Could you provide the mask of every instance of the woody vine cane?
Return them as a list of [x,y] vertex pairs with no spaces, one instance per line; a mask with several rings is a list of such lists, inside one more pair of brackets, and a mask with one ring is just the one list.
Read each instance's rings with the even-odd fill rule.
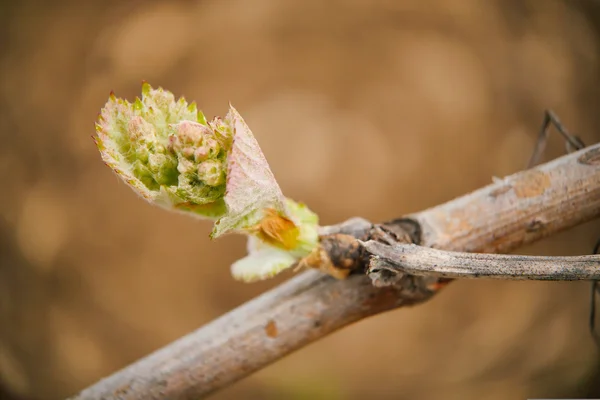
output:
[[[294,350],[352,322],[383,311],[424,301],[442,288],[446,280],[433,276],[406,275],[384,288],[376,288],[362,272],[371,256],[356,239],[366,242],[372,239],[389,244],[390,237],[404,243],[414,242],[441,250],[493,253],[504,252],[600,216],[600,145],[595,145],[578,152],[503,179],[461,198],[386,224],[377,225],[358,219],[333,227],[318,227],[316,221],[300,217],[292,211],[275,207],[279,195],[269,197],[263,210],[244,209],[250,218],[235,219],[242,208],[233,208],[234,231],[250,235],[250,253],[241,270],[246,272],[272,274],[274,265],[289,267],[293,265],[319,267],[345,280],[337,280],[313,271],[304,273],[198,330],[83,391],[78,398],[197,398],[219,389],[270,363]],[[228,192],[227,185],[245,174],[227,175],[238,168],[228,160],[241,160],[238,165],[262,159],[255,154],[251,157],[243,151],[248,140],[236,142],[235,136],[249,128],[232,113],[228,127],[233,126],[231,146],[222,138],[225,148],[238,155],[223,158],[221,153],[212,152],[213,158],[196,160],[188,147],[202,147],[204,136],[190,140],[185,133],[177,140],[175,129],[178,122],[166,123],[155,116],[154,104],[143,98],[138,101],[148,108],[129,112],[130,103],[121,103],[116,116],[139,117],[135,113],[144,110],[162,131],[160,139],[145,138],[149,149],[165,156],[173,172],[173,160],[182,161],[183,167],[162,184],[155,184],[166,175],[160,175],[156,160],[138,163],[135,170],[126,169],[127,158],[133,154],[123,134],[130,125],[120,121],[117,125],[117,144],[108,149],[118,157],[108,158],[107,164],[121,168],[122,175],[137,191],[142,177],[149,186],[141,187],[148,199],[170,209],[215,219],[225,216],[229,210],[217,207],[217,216],[205,214],[219,204],[219,194],[209,203],[199,204],[189,203],[183,196],[196,193],[197,187],[208,192],[206,182],[193,178],[191,164],[210,159],[225,162],[225,189],[221,188],[225,207],[239,189]],[[303,247],[304,255],[295,253],[298,245],[309,230],[304,224],[317,231],[316,245]],[[248,176],[254,180],[253,186],[268,187],[272,175],[255,168]],[[105,129],[100,146],[112,140]],[[164,92],[146,88],[147,94],[164,96]],[[206,134],[219,140],[214,129]],[[219,121],[212,120],[213,125],[219,129]],[[209,169],[213,177],[218,170]],[[198,117],[196,124],[205,125]],[[220,178],[210,182],[221,184]],[[169,118],[176,113],[169,109]],[[252,224],[243,224],[253,218]],[[154,181],[147,179],[149,172]]]

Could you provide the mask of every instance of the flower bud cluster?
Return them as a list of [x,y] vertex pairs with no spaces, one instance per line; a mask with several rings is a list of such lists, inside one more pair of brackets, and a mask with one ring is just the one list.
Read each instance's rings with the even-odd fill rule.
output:
[[235,232],[249,235],[249,255],[232,265],[232,273],[238,279],[246,281],[264,279],[292,266],[296,260],[307,255],[318,245],[318,217],[305,206],[284,197],[254,136],[238,112],[232,106],[224,119],[217,117],[208,122],[193,102],[189,104],[182,98],[175,100],[173,94],[160,88],[154,90],[147,84],[143,84],[141,97],[130,103],[111,94],[98,119],[95,140],[104,162],[137,193],[149,201],[169,209],[187,212],[215,221],[211,237],[217,237],[226,233]]
[[[206,207],[196,207],[200,214],[209,217],[218,217],[224,210],[223,201],[226,179],[226,157],[232,142],[232,130],[225,127],[219,118],[209,124],[193,102],[190,106],[183,98],[176,101],[172,94],[162,89],[153,89],[147,84],[143,84],[142,97],[131,103],[111,95],[98,120],[96,142],[106,163],[141,195],[147,199],[168,207],[184,204]],[[212,126],[218,127],[218,133]]]

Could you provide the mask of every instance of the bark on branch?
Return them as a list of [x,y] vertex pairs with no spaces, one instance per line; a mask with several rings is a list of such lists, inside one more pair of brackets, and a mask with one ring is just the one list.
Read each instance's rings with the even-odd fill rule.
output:
[[[369,316],[406,305],[411,305],[427,300],[442,287],[445,281],[434,277],[405,275],[393,285],[382,288],[375,287],[364,273],[351,274],[347,280],[336,280],[317,271],[307,271],[208,324],[84,390],[72,399],[198,399],[230,384],[298,349],[338,329]],[[343,239],[350,236],[363,240],[378,240],[377,232],[384,231],[402,243],[414,242],[423,246],[446,250],[468,252],[502,253],[600,216],[600,143],[532,169],[510,176],[472,193],[436,207],[375,227],[363,220],[354,220],[342,225],[325,229],[323,241],[328,262],[337,267],[345,266],[344,247],[349,243]],[[350,252],[358,261],[366,255],[350,246]]]
[[367,273],[374,280],[380,279],[375,275],[387,272],[400,275],[405,274],[451,278],[484,278],[507,279],[547,280],[563,281],[578,280],[600,280],[600,255],[575,256],[571,257],[507,255],[472,253],[446,251],[405,243],[386,244],[369,239],[364,245],[367,251],[375,256],[371,259]]

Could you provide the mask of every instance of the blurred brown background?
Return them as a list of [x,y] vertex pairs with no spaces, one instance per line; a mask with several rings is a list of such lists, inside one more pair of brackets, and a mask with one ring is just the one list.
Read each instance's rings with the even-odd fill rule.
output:
[[[355,0],[85,1],[64,0],[51,2],[5,1],[0,3],[0,326],[0,398],[60,399],[196,328],[291,276],[249,286],[233,281],[228,265],[245,253],[244,238],[228,237],[209,243],[209,225],[144,204],[103,165],[90,137],[96,116],[111,90],[130,99],[139,93],[142,78],[197,102],[208,116],[222,115],[231,101],[253,129],[286,195],[307,202],[328,225],[359,214],[376,222],[423,209],[458,196],[523,167],[531,153],[544,108],[554,108],[568,128],[590,143],[600,140],[600,7],[597,1]],[[358,323],[296,353],[216,395],[214,399],[386,399],[524,399],[528,397],[600,397],[599,355],[587,331],[588,283],[457,282],[432,301],[416,308],[399,310]],[[600,232],[597,221],[522,250],[534,254],[588,254]],[[557,135],[552,137],[547,157],[560,156],[563,146]]]

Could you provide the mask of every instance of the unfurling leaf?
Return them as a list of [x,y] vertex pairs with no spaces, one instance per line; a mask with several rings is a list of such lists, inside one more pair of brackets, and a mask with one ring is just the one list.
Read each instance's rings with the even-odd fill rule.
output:
[[249,234],[249,255],[232,265],[232,274],[238,279],[249,281],[270,277],[291,266],[318,246],[318,217],[305,206],[284,197],[254,136],[238,112],[231,106],[224,119],[217,117],[210,121],[193,104],[189,104],[182,98],[176,101],[173,94],[160,88],[155,90],[145,82],[142,87],[142,96],[131,103],[111,94],[98,119],[95,140],[104,162],[128,185],[137,193],[150,202],[165,208],[216,221],[210,236],[214,238],[232,232]]

